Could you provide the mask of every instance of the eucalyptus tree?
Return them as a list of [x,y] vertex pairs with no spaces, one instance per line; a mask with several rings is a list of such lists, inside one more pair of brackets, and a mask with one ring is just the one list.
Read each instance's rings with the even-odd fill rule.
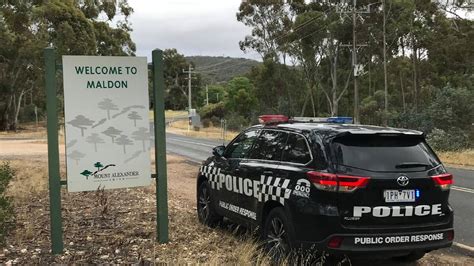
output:
[[31,1],[15,0],[3,1],[0,7],[0,58],[0,130],[15,130],[18,126],[18,119],[21,109],[25,107],[25,97],[29,95],[29,104],[45,109],[45,98],[43,90],[43,48],[53,46],[57,49],[58,55],[66,54],[81,55],[133,55],[136,49],[135,45],[130,36],[131,29],[128,19],[134,10],[128,5],[127,0],[112,1],[106,0],[84,0],[80,1],[68,0]]

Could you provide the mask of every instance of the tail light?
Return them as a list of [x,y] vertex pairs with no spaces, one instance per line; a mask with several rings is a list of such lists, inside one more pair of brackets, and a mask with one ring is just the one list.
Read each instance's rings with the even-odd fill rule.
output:
[[337,192],[335,191],[344,192],[352,192],[358,189],[366,186],[369,181],[369,177],[354,176],[335,174],[318,172],[314,171],[307,172],[308,179],[320,190],[330,191]]
[[455,236],[454,230],[450,230],[452,231],[448,231],[447,235],[447,239],[450,241],[453,241],[454,240],[454,236]]
[[432,176],[431,177],[435,183],[435,185],[440,187],[443,190],[449,190],[451,186],[453,183],[453,175],[448,173],[444,174],[443,174]]
[[329,240],[329,241],[327,245],[330,248],[339,248],[341,245],[344,239],[342,236],[335,236],[333,237]]

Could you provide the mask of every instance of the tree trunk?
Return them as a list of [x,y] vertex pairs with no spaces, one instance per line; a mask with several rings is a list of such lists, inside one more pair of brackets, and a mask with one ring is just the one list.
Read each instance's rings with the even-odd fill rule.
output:
[[403,111],[406,112],[406,105],[404,91],[403,80],[401,70],[399,73],[400,79],[401,95],[402,95]]
[[418,81],[417,72],[417,60],[416,56],[417,50],[414,46],[412,58],[413,68],[413,79],[414,97],[414,103],[415,113],[418,109],[418,88],[417,79]]
[[23,95],[24,97],[25,91],[26,90],[22,90],[18,98],[18,104],[14,107],[16,107],[14,119],[13,126],[15,131],[18,125],[18,120],[19,114],[21,107],[21,103]]
[[311,87],[310,94],[310,98],[312,106],[313,113],[313,117],[314,117],[316,116],[315,107],[313,96],[312,89]]
[[332,101],[331,116],[337,116],[338,110],[337,90],[338,83],[337,76],[337,62],[338,58],[337,49],[336,47],[336,52],[334,56],[334,61],[332,65],[332,76],[331,74],[332,80]]

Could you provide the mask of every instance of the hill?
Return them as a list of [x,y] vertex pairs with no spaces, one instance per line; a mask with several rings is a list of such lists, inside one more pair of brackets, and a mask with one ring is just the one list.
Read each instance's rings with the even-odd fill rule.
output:
[[251,68],[261,63],[254,60],[242,58],[237,58],[218,56],[219,57],[211,56],[187,56],[186,59],[189,62],[194,62],[196,69],[203,77],[203,78],[207,79],[212,83],[225,82],[230,80],[236,76],[241,76],[246,74],[250,72]]

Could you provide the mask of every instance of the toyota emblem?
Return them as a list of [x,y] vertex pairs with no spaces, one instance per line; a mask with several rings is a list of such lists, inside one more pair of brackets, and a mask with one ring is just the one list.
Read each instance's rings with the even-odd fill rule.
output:
[[401,177],[400,175],[397,179],[397,183],[401,186],[403,187],[408,185],[409,183],[409,178],[407,176],[403,175]]

